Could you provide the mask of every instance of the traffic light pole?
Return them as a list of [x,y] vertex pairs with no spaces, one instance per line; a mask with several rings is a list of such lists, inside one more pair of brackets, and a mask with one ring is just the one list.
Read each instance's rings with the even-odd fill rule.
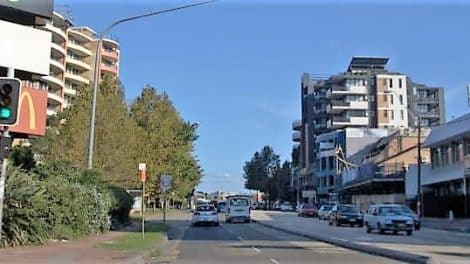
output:
[[[8,157],[9,156],[3,156],[5,157],[0,157],[2,160],[0,176],[0,245],[1,243],[2,237],[3,215],[3,208],[5,193],[5,185],[7,173]],[[9,140],[10,134],[9,136],[8,126],[3,126],[2,137],[1,135],[0,142],[1,140],[0,146],[4,146],[3,142],[6,140]],[[14,78],[14,68],[8,68],[7,73],[7,77]],[[1,150],[1,153],[5,153],[5,150]]]

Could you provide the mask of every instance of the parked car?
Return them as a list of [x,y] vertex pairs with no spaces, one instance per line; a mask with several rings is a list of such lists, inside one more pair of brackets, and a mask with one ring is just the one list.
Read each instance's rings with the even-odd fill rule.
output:
[[293,211],[293,209],[292,205],[288,202],[285,202],[280,205],[280,210],[284,212]]
[[202,204],[197,206],[195,211],[193,213],[192,221],[192,225],[194,226],[202,224],[206,224],[219,225],[219,222],[217,210],[213,205],[209,204]]
[[399,206],[401,208],[402,212],[403,215],[408,216],[412,218],[414,223],[414,228],[415,230],[419,230],[421,226],[421,221],[420,217],[407,206],[405,205],[396,205]]
[[408,216],[402,215],[402,210],[399,206],[387,204],[380,204],[376,205],[371,205],[368,210],[364,218],[364,224],[365,222],[367,232],[370,233],[374,229],[378,230],[378,232],[382,234],[387,231],[391,231],[395,234],[401,231],[405,231],[407,235],[412,235],[414,223],[412,218]]
[[362,213],[360,213],[354,205],[337,205],[332,208],[331,213],[329,220],[329,224],[331,225],[335,224],[337,226],[341,226],[339,225],[346,224],[352,226],[358,225],[359,227],[363,227],[363,217]]
[[298,212],[298,216],[301,217],[316,217],[318,213],[318,211],[314,205],[312,204],[301,204],[299,207]]
[[330,210],[334,207],[334,205],[330,205],[329,204],[325,205],[322,205],[318,211],[318,218],[321,220],[328,220]]
[[272,206],[272,210],[280,210],[280,203],[281,202],[277,201],[275,202],[274,202]]
[[248,223],[251,221],[250,212],[251,214],[251,207],[250,203],[251,203],[250,197],[245,195],[235,195],[227,197],[227,208],[225,214],[225,221],[228,223],[236,221],[242,221]]

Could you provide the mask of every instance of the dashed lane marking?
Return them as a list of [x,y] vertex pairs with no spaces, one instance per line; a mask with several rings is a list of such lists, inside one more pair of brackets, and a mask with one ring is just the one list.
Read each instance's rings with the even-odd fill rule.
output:
[[257,248],[253,246],[251,247],[253,251],[254,250],[257,254],[258,253],[262,252]]
[[279,262],[274,259],[270,259],[271,262],[275,264],[281,264]]

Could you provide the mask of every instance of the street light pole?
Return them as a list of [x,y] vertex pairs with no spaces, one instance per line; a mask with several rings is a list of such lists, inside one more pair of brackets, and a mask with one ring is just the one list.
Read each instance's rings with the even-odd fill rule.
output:
[[129,17],[122,19],[116,21],[110,24],[99,36],[95,54],[94,76],[93,81],[93,93],[91,114],[90,123],[89,133],[88,152],[88,169],[92,169],[93,165],[93,155],[94,147],[95,127],[96,109],[97,99],[97,94],[99,78],[100,74],[98,70],[98,64],[100,61],[100,54],[103,37],[107,35],[111,30],[114,27],[122,23],[147,17],[175,11],[188,8],[202,5],[217,1],[218,0],[208,0],[210,1],[201,2],[193,4],[172,8],[155,11],[140,15],[136,16]]
[[417,185],[418,183],[417,190],[417,211],[419,216],[421,217],[423,216],[422,207],[422,200],[421,179],[421,165],[422,161],[421,156],[421,125],[420,118],[418,115],[417,118],[418,133],[417,152],[418,150],[417,157],[418,161],[417,172]]

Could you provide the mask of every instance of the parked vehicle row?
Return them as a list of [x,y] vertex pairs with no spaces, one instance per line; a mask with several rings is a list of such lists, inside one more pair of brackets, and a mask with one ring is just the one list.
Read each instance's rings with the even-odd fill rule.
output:
[[297,213],[299,217],[308,217],[306,216],[316,217],[320,220],[327,220],[329,225],[339,226],[344,225],[361,227],[365,226],[368,233],[376,230],[382,234],[389,231],[395,234],[400,232],[404,232],[408,235],[412,235],[414,230],[419,230],[421,226],[421,221],[418,215],[405,205],[399,204],[379,204],[371,205],[365,214],[357,209],[354,205],[342,204],[327,204],[320,206],[318,210],[316,206],[312,204],[301,204],[298,208]]

